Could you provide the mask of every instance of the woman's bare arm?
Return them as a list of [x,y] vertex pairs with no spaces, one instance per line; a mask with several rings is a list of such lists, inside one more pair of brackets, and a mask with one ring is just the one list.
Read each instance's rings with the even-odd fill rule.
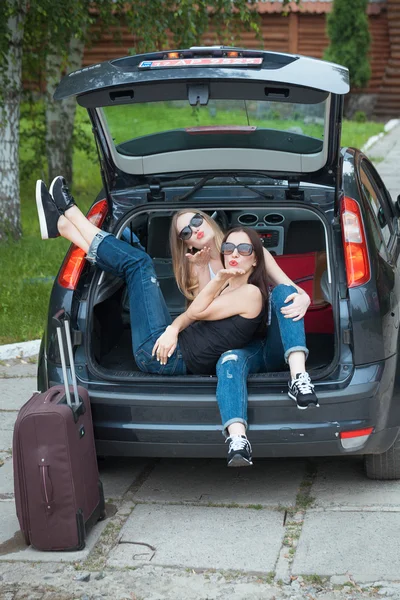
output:
[[291,318],[296,321],[301,319],[305,314],[311,302],[309,295],[304,290],[298,286],[284,273],[268,250],[264,248],[263,250],[266,267],[269,279],[273,285],[279,285],[281,284],[293,286],[297,291],[297,293],[289,295],[285,300],[286,303],[292,301],[292,305],[280,309],[286,318]]
[[233,277],[242,275],[243,271],[239,269],[222,269],[218,273],[196,297],[186,312],[189,317],[194,320],[216,320],[225,318],[236,315],[240,315],[248,318],[252,318],[258,315],[262,306],[262,296],[260,291],[256,286],[249,284],[245,284],[234,290],[221,295],[218,295],[228,280]]
[[236,275],[242,275],[243,271],[236,269],[224,270],[217,274],[198,295],[187,310],[176,318],[171,325],[167,327],[163,333],[157,340],[152,351],[152,355],[156,355],[161,364],[166,364],[168,359],[176,349],[179,333],[196,320],[215,320],[222,319],[239,314],[247,318],[254,318],[260,313],[262,306],[262,296],[260,291],[255,285],[245,284],[233,291],[217,296],[230,278]]

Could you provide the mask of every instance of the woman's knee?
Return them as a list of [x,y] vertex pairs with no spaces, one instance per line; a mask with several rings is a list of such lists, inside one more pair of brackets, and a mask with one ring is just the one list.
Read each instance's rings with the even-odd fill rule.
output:
[[227,371],[237,370],[241,370],[245,361],[245,357],[241,355],[240,350],[230,350],[221,355],[217,363],[216,367],[216,371],[218,378],[222,375],[226,374]]
[[291,294],[298,292],[294,286],[290,285],[282,284],[278,284],[280,285],[275,286],[271,294],[271,300],[274,305],[280,304],[279,305],[283,304],[286,298]]

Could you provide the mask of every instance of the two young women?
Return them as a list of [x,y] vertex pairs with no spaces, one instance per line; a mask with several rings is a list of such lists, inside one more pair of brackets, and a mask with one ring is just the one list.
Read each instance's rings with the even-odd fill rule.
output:
[[[104,270],[125,279],[129,293],[133,351],[138,367],[143,371],[167,375],[193,373],[218,373],[217,397],[225,435],[229,441],[228,466],[252,465],[251,448],[246,436],[247,420],[247,376],[249,372],[273,368],[278,356],[276,343],[281,340],[280,353],[289,363],[292,375],[288,393],[301,408],[318,403],[305,368],[306,348],[302,318],[309,303],[309,297],[297,289],[276,264],[271,255],[264,250],[257,234],[252,229],[238,228],[223,236],[216,223],[203,212],[181,211],[174,216],[171,227],[171,246],[178,285],[191,302],[187,310],[172,322],[157,281],[152,261],[137,238],[130,245],[99,229],[89,222],[76,205],[62,177],[56,177],[49,192],[43,182],[37,181],[36,198],[43,239],[62,235],[85,251],[88,259]],[[264,343],[268,310],[268,288],[267,269],[270,281],[276,285],[272,293],[272,317],[269,335]],[[194,255],[189,252],[194,248],[200,251]]]

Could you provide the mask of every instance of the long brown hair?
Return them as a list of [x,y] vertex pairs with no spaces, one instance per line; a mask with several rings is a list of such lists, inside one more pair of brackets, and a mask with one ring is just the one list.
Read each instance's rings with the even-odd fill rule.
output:
[[[256,262],[254,269],[250,275],[248,281],[248,283],[252,284],[259,288],[262,295],[265,310],[262,323],[265,327],[268,319],[269,291],[269,286],[264,256],[263,247],[259,236],[255,230],[245,227],[237,227],[228,231],[223,238],[222,243],[226,241],[231,234],[237,232],[243,232],[248,236],[252,244]],[[221,263],[225,266],[225,257],[221,252]]]
[[218,250],[220,249],[223,237],[223,233],[218,224],[207,214],[199,210],[192,208],[187,208],[181,210],[174,214],[171,223],[169,237],[174,275],[179,289],[182,292],[189,302],[193,301],[195,297],[195,292],[198,287],[198,281],[193,275],[190,268],[190,264],[185,255],[188,251],[188,247],[183,240],[178,237],[177,226],[177,220],[182,214],[191,213],[200,214],[203,218],[210,226],[214,232],[215,236],[215,242]]

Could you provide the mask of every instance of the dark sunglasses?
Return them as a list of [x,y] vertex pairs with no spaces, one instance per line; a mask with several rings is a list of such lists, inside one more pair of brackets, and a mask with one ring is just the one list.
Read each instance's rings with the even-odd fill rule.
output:
[[196,213],[191,219],[188,225],[183,228],[178,235],[179,238],[184,241],[190,239],[193,233],[192,227],[196,228],[201,226],[203,222],[203,218],[200,214]]
[[236,248],[238,253],[243,256],[250,256],[253,252],[253,245],[249,243],[241,243],[237,245],[227,242],[223,242],[221,248],[221,253],[224,255],[229,255],[233,253]]

